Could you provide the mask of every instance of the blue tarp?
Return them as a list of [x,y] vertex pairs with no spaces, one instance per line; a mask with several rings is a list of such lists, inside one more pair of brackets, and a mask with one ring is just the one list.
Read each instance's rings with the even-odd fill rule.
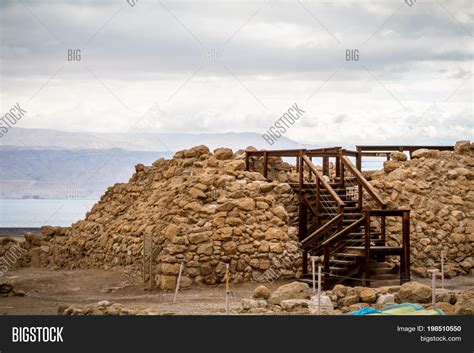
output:
[[424,309],[422,305],[410,303],[403,303],[401,304],[395,304],[389,305],[381,309],[377,309],[369,307],[363,308],[357,311],[347,314],[348,315],[358,316],[373,315],[446,315],[441,309],[435,308],[430,310]]

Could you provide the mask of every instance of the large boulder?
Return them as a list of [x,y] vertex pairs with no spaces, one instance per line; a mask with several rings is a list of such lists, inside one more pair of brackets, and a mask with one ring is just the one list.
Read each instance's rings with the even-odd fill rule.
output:
[[413,150],[412,157],[413,159],[422,158],[437,158],[439,154],[439,151],[437,150],[425,149],[418,149],[414,151]]
[[232,149],[228,148],[218,148],[214,150],[214,157],[218,160],[227,160],[232,159],[233,155],[233,153]]
[[430,287],[426,285],[416,282],[409,282],[402,284],[398,293],[398,296],[401,302],[427,303],[431,302],[431,296],[432,292]]
[[306,299],[290,299],[286,300],[282,300],[280,304],[283,310],[288,311],[286,312],[298,311],[305,310],[303,309],[308,308],[310,301]]
[[0,284],[0,296],[5,297],[3,296],[7,296],[14,292],[14,287],[12,283],[5,281],[1,281]]
[[445,302],[439,302],[441,303],[436,303],[436,308],[440,309],[447,315],[453,315],[455,312],[455,308],[452,304]]
[[318,314],[318,310],[319,304],[320,302],[320,315],[333,315],[335,314],[334,310],[334,306],[332,302],[330,297],[326,295],[321,295],[319,301],[317,296],[315,296],[311,297],[311,300],[308,306],[310,314]]
[[471,289],[460,294],[457,299],[456,303],[454,307],[454,313],[457,315],[474,315],[474,289]]
[[360,300],[365,303],[373,303],[376,301],[377,297],[377,293],[374,289],[370,288],[365,288],[360,291]]
[[390,153],[390,158],[395,161],[406,161],[407,159],[407,157],[405,153],[397,151],[395,151]]
[[457,141],[454,147],[455,153],[460,154],[469,154],[471,149],[471,145],[470,141],[465,140],[465,141]]
[[276,291],[271,294],[269,301],[272,304],[281,304],[282,300],[295,299],[310,299],[310,289],[308,284],[300,282],[294,282],[278,287]]
[[384,171],[387,173],[389,173],[395,170],[401,166],[400,162],[395,160],[388,160],[390,161],[386,161],[383,163],[384,169]]
[[260,286],[256,287],[253,293],[253,298],[258,299],[265,299],[265,300],[269,298],[271,294],[269,289],[266,286],[262,285],[258,285]]
[[66,235],[65,232],[65,228],[56,226],[47,226],[47,225],[41,227],[41,231],[42,235],[47,236],[62,236]]
[[379,304],[385,305],[389,304],[393,304],[395,301],[395,297],[394,295],[390,293],[385,293],[387,294],[381,294],[377,299],[376,303]]

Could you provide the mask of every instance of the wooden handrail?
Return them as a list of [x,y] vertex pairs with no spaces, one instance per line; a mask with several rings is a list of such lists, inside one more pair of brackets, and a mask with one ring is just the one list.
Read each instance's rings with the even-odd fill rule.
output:
[[399,217],[403,216],[404,212],[411,211],[408,209],[371,209],[366,211],[372,216],[392,216],[396,217],[399,216]]
[[345,204],[339,196],[330,185],[324,178],[316,168],[311,161],[306,155],[302,155],[302,159],[308,166],[315,175],[317,179],[321,181],[321,183],[325,189],[329,192],[332,197],[336,202],[339,208],[343,207],[346,205]]
[[310,235],[301,241],[301,243],[304,247],[306,245],[321,234],[327,231],[333,225],[341,219],[342,219],[344,214],[340,213],[322,226]]
[[311,203],[309,201],[307,197],[303,194],[302,197],[304,200],[306,204],[311,211],[316,217],[318,214],[317,210],[315,210]]
[[349,225],[349,226],[343,229],[329,238],[320,244],[324,246],[328,245],[342,236],[347,234],[348,233],[354,228],[358,226],[362,223],[365,222],[365,217],[362,217]]
[[352,163],[346,156],[342,155],[341,158],[344,164],[351,172],[356,178],[358,182],[375,200],[382,209],[386,209],[387,205],[382,199],[378,193],[375,189],[365,178],[361,173]]

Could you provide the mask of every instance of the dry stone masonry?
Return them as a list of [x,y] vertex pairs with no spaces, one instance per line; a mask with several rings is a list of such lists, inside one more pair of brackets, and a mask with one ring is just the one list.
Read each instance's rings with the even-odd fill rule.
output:
[[[442,251],[445,259],[445,271],[447,276],[466,275],[472,275],[474,267],[473,249],[474,237],[474,158],[472,152],[472,145],[468,140],[456,143],[454,151],[444,151],[421,149],[412,152],[412,160],[407,160],[407,156],[400,152],[392,152],[391,160],[384,162],[384,170],[368,173],[369,178],[373,186],[377,188],[389,203],[389,207],[407,208],[411,209],[411,253],[412,271],[417,275],[426,277],[430,268],[440,268],[441,256]],[[390,222],[387,230],[395,233],[400,222]],[[394,238],[390,241],[394,246],[399,240]]]
[[153,253],[154,280],[162,289],[171,289],[175,287],[180,265],[185,263],[180,285],[184,288],[196,284],[213,284],[223,282],[227,263],[230,267],[231,282],[239,282],[260,279],[268,272],[277,277],[271,279],[295,277],[301,266],[301,257],[298,247],[296,227],[292,226],[287,209],[293,212],[297,211],[292,205],[294,194],[288,183],[267,182],[261,174],[256,172],[245,172],[244,151],[235,152],[228,148],[220,148],[211,153],[206,146],[198,146],[178,153],[170,160],[160,159],[148,167],[140,164],[136,166],[136,172],[128,182],[110,187],[84,219],[61,231],[65,236],[55,236],[50,239],[46,255],[40,257],[40,263],[69,268],[97,267],[101,268],[124,267],[135,267],[137,271],[141,271],[144,236],[150,236],[154,242]]
[[[120,268],[140,279],[142,271],[144,236],[153,239],[153,282],[163,289],[174,289],[181,263],[185,264],[181,282],[182,289],[197,284],[223,283],[227,264],[230,264],[230,280],[235,283],[252,280],[263,281],[298,277],[301,266],[301,255],[297,238],[298,210],[297,196],[288,183],[298,180],[294,167],[279,158],[269,157],[269,182],[258,172],[245,172],[244,150],[234,152],[228,148],[218,148],[212,154],[206,146],[198,146],[191,149],[177,152],[171,160],[159,159],[152,166],[137,165],[135,173],[127,183],[116,184],[109,188],[84,219],[67,228],[55,227],[43,227],[41,236],[27,234],[21,245],[27,250],[27,255],[20,258],[14,266],[46,266],[62,268]],[[411,208],[411,252],[412,270],[415,275],[427,276],[429,269],[440,268],[441,252],[445,259],[445,272],[448,277],[473,274],[474,210],[474,190],[472,145],[468,140],[456,143],[455,151],[415,150],[410,160],[402,152],[392,152],[390,161],[385,162],[383,170],[364,173],[389,203],[389,208]],[[400,222],[388,219],[388,245],[397,245]],[[0,244],[0,253],[5,253],[15,243],[5,238]],[[252,170],[263,170],[262,158],[251,158]],[[361,296],[370,302],[374,295],[368,291]],[[266,299],[267,293],[262,293],[260,299]]]

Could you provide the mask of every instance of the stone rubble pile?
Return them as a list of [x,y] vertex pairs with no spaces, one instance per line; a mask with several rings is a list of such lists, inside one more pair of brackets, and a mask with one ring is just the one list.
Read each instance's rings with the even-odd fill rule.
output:
[[152,166],[136,165],[136,172],[127,183],[116,184],[109,188],[84,219],[67,228],[48,228],[44,236],[35,238],[38,245],[29,251],[37,265],[70,268],[112,268],[134,266],[141,272],[144,237],[153,238],[154,280],[162,289],[174,289],[181,262],[185,265],[180,284],[182,288],[197,284],[213,284],[223,282],[227,265],[229,263],[231,282],[240,282],[264,278],[269,273],[277,278],[296,277],[301,266],[301,256],[298,249],[297,228],[289,222],[297,211],[294,194],[288,183],[268,182],[259,172],[245,172],[244,152],[219,147],[212,154],[206,146],[198,146],[191,149],[177,152],[171,160],[159,159]]
[[[415,303],[420,304],[427,308],[431,308],[432,296],[431,287],[417,282],[407,282],[400,286],[388,286],[376,288],[360,287],[350,287],[339,284],[329,291],[325,291],[321,297],[321,315],[341,315],[356,311],[366,307],[372,307],[376,309],[380,309],[388,305],[398,303]],[[247,314],[300,314],[304,315],[316,314],[319,302],[317,297],[306,283],[298,282],[291,283],[281,286],[272,293],[262,284],[254,290],[253,298],[243,298],[241,302],[242,308],[240,313]],[[436,289],[436,306],[442,310],[448,315],[474,315],[474,290],[456,291]]]
[[0,280],[0,297],[22,296],[26,296],[25,292],[21,290],[16,290],[15,287],[14,283],[11,282],[6,280]]
[[[411,255],[412,270],[415,274],[424,277],[429,275],[428,270],[434,268],[440,269],[441,255],[442,251],[445,259],[445,272],[448,277],[460,275],[472,275],[474,268],[474,166],[473,145],[467,140],[456,143],[454,151],[444,151],[421,149],[412,152],[412,160],[407,160],[407,156],[400,152],[392,152],[391,160],[384,162],[384,170],[366,173],[372,185],[378,189],[391,208],[411,208]],[[394,246],[400,243],[401,223],[399,219],[390,221],[387,229],[392,238],[387,243]]]
[[164,312],[151,308],[146,308],[142,306],[132,307],[127,307],[119,303],[112,303],[106,300],[94,304],[84,305],[63,305],[59,306],[57,311],[58,315],[87,315],[85,316],[94,315],[98,316],[109,315],[139,315],[143,316],[148,315],[172,315],[172,312]]

